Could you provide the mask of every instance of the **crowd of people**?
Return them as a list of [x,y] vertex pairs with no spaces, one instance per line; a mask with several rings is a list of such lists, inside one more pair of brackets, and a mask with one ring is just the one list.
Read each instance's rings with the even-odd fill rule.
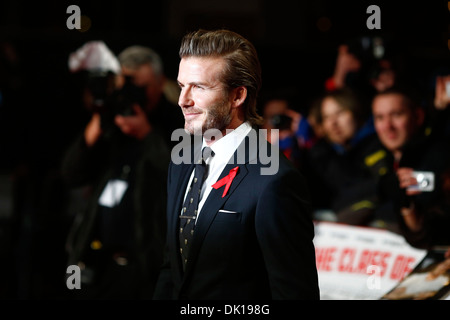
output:
[[[288,99],[272,99],[265,102],[264,107],[268,114],[266,123],[271,123],[282,115],[290,120],[289,126],[279,127],[280,147],[307,177],[312,191],[315,219],[339,222],[354,225],[384,228],[403,235],[414,246],[430,249],[433,245],[447,245],[448,238],[444,230],[448,225],[448,172],[450,165],[449,150],[449,114],[450,92],[446,91],[447,75],[441,74],[434,78],[433,91],[430,93],[413,79],[408,79],[400,68],[395,67],[396,56],[390,55],[363,60],[349,50],[347,44],[339,47],[334,74],[325,80],[323,94],[312,103],[307,114],[297,113],[294,105],[290,107]],[[270,114],[274,101],[284,101],[285,105],[277,110],[276,115]],[[367,69],[377,69],[377,72],[367,74]],[[269,129],[277,126],[265,125]]]
[[[269,139],[274,137],[270,130],[278,128],[279,144],[284,153],[306,177],[312,194],[313,216],[316,221],[330,221],[351,225],[385,229],[400,235],[412,246],[436,253],[448,247],[450,243],[448,228],[450,224],[450,129],[450,79],[445,65],[440,71],[428,70],[429,74],[411,75],[406,72],[407,66],[401,65],[402,53],[380,55],[365,59],[347,44],[339,46],[334,72],[324,83],[323,93],[316,98],[305,111],[288,96],[273,96],[263,102],[264,128],[269,130]],[[449,271],[450,250],[446,250],[439,268],[439,275]],[[430,78],[428,87],[417,77]]]
[[[438,245],[448,246],[450,242],[450,116],[450,75],[436,75],[432,91],[422,87],[405,75],[400,56],[377,50],[369,59],[355,51],[355,42],[338,47],[335,67],[330,78],[324,79],[322,93],[307,108],[301,108],[288,97],[275,94],[257,102],[263,120],[255,126],[266,130],[268,142],[277,143],[285,156],[304,177],[310,191],[313,219],[386,229],[402,235],[412,246],[428,249]],[[72,71],[82,83],[82,107],[89,115],[77,135],[68,145],[60,162],[60,186],[66,191],[64,209],[71,220],[64,232],[64,251],[60,265],[78,265],[82,271],[82,290],[62,291],[66,297],[77,299],[152,299],[162,262],[167,229],[167,180],[172,146],[177,142],[171,140],[173,130],[185,127],[180,90],[176,83],[165,76],[161,58],[152,48],[132,45],[115,56],[103,42],[96,42],[79,49],[83,60],[96,53],[102,58],[92,65],[85,61],[72,61]],[[21,292],[13,292],[29,279],[18,276],[8,283],[12,289],[0,293],[21,297]],[[55,286],[65,286],[65,269],[53,274]],[[371,39],[373,48],[379,47],[381,39]],[[25,262],[14,256],[18,264]],[[23,272],[19,267],[13,272]]]

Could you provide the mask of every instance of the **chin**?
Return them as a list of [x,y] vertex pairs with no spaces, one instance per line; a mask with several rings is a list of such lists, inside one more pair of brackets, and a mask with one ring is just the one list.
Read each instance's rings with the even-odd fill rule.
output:
[[191,124],[186,124],[185,126],[185,130],[191,134],[196,135],[202,135],[203,133],[202,126],[198,126]]
[[386,148],[387,149],[392,152],[393,151],[397,150],[400,148],[396,145],[391,144],[387,143],[384,143],[384,144]]

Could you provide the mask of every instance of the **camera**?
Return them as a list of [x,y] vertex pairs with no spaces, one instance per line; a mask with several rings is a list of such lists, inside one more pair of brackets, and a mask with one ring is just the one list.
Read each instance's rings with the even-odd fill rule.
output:
[[90,93],[92,97],[92,103],[91,110],[94,112],[98,112],[101,116],[101,122],[102,128],[106,131],[108,131],[115,128],[114,119],[117,115],[128,116],[135,114],[133,107],[136,104],[144,108],[146,101],[146,96],[145,87],[139,87],[134,84],[132,77],[125,77],[123,86],[116,89],[115,82],[116,75],[111,72],[88,72],[86,84],[86,88]]
[[145,87],[139,87],[134,84],[132,77],[125,77],[125,81],[123,86],[119,89],[113,91],[111,95],[106,99],[106,108],[115,115],[121,115],[126,116],[134,114],[133,107],[136,104],[144,108],[146,100],[146,96]]
[[366,63],[371,62],[385,58],[387,54],[386,39],[379,37],[374,37],[364,36],[362,37],[354,38],[347,41],[348,51],[353,54],[360,60]]
[[433,172],[425,171],[413,171],[412,175],[416,178],[417,182],[417,185],[412,186],[408,187],[408,190],[418,190],[428,192],[430,192],[434,190],[435,178],[435,176]]
[[103,115],[109,115],[113,117],[116,115],[121,115],[125,116],[134,114],[133,107],[134,104],[139,104],[142,108],[145,104],[146,98],[145,88],[136,86],[131,77],[125,77],[123,86],[120,88],[115,88],[115,75],[109,72],[89,72],[86,88],[90,91],[93,98],[93,103],[94,111],[98,112]]
[[95,112],[101,112],[105,104],[107,97],[114,91],[115,81],[115,74],[109,71],[97,71],[81,71],[82,77],[83,86],[93,101],[88,102],[87,104],[88,109]]
[[387,69],[393,69],[397,67],[394,65],[397,48],[393,41],[387,37],[375,36],[361,36],[363,37],[354,38],[347,41],[348,51],[356,57],[361,63],[361,68],[357,71],[348,73],[347,76],[346,83],[351,86],[359,87],[374,79],[377,79],[381,73]]
[[293,119],[288,116],[283,114],[275,114],[270,120],[270,121],[272,125],[275,129],[283,130],[287,130],[290,129],[292,121],[292,120]]
[[450,97],[450,81],[447,81],[445,84],[446,89],[446,93],[447,97]]

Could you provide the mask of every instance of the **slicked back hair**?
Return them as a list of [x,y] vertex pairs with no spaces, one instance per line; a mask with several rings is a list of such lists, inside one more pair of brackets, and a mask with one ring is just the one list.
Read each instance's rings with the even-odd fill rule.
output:
[[237,33],[224,29],[211,31],[200,29],[200,30],[189,33],[183,37],[180,48],[179,53],[180,58],[197,57],[222,57],[225,61],[225,67],[221,76],[223,82],[227,90],[231,90],[238,87],[244,86],[247,90],[247,97],[242,106],[244,110],[245,120],[254,126],[262,124],[263,119],[257,112],[257,98],[262,83],[260,62],[259,61],[256,50],[252,43]]

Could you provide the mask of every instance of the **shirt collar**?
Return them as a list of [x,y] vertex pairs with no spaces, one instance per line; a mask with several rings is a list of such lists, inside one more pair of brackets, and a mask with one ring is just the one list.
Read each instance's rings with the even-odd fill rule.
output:
[[[220,162],[227,163],[234,153],[245,137],[250,131],[252,127],[248,122],[245,122],[218,140],[213,143],[210,147],[214,153],[214,161],[218,161]],[[204,138],[202,144],[202,149],[207,146]]]

